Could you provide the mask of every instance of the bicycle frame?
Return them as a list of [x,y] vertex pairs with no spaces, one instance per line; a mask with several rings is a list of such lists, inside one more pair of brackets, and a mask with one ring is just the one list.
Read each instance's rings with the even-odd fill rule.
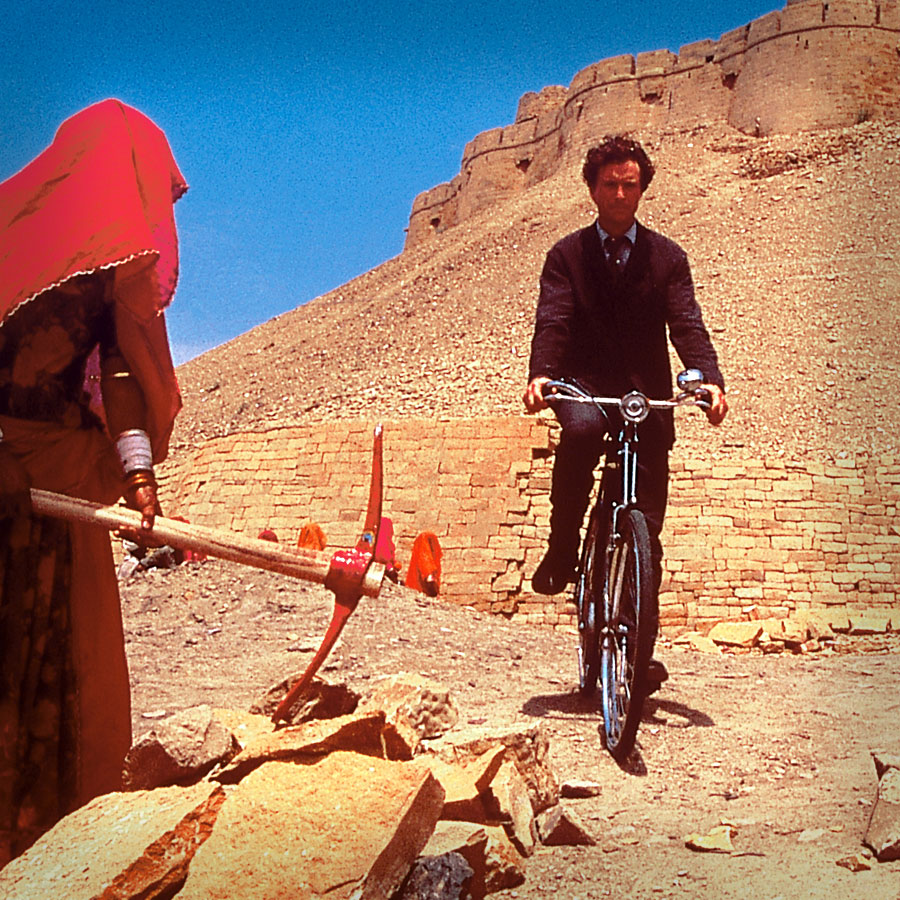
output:
[[[702,397],[702,375],[694,369],[679,375],[678,383],[681,393],[669,400],[651,400],[635,390],[621,398],[595,397],[579,386],[553,380],[543,387],[549,399],[594,404],[608,423],[605,458],[598,497],[590,516],[588,529],[582,549],[574,597],[578,613],[579,637],[579,680],[582,693],[592,695],[598,682],[601,686],[604,742],[612,756],[622,762],[632,750],[647,689],[647,675],[658,626],[658,608],[652,582],[649,535],[645,517],[638,507],[638,428],[653,408],[667,409],[686,404],[709,407]],[[622,415],[621,428],[615,429],[604,407],[616,407]],[[615,467],[621,487],[610,481]]]

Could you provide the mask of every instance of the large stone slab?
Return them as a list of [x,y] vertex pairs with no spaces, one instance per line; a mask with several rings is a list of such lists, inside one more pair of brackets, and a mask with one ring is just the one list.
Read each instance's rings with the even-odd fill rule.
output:
[[427,751],[449,761],[464,762],[471,760],[498,745],[504,746],[506,758],[513,762],[526,783],[533,810],[535,814],[554,805],[559,801],[559,784],[549,760],[549,740],[546,730],[540,725],[527,726],[512,724],[504,726],[474,726],[456,729],[437,741],[427,743]]
[[223,783],[236,783],[254,769],[266,762],[277,761],[312,762],[336,750],[350,750],[367,756],[409,758],[408,747],[405,757],[396,746],[402,743],[391,725],[386,725],[384,712],[378,711],[370,713],[359,713],[323,720],[316,720],[262,734],[249,741],[246,747],[215,777]]
[[445,792],[445,800],[441,818],[445,820],[459,820],[484,823],[498,823],[501,814],[492,799],[489,789],[504,760],[506,749],[497,743],[479,756],[466,762],[449,761],[430,754],[417,758],[416,765],[426,766],[441,784]]
[[754,647],[759,640],[763,630],[759,622],[720,622],[713,626],[709,633],[708,637],[717,644],[742,647]]
[[131,747],[124,760],[123,783],[128,790],[144,790],[167,785],[185,785],[198,781],[216,765],[230,760],[240,749],[239,743],[230,731],[217,719],[209,706],[202,705],[177,713],[158,723]]
[[515,887],[525,882],[526,872],[526,861],[510,840],[502,826],[484,826],[487,837],[485,883],[485,891],[487,895],[506,889]]
[[866,611],[862,613],[850,613],[849,622],[849,634],[854,635],[865,635],[884,634],[892,631],[892,619],[890,614],[873,611]]
[[491,791],[502,815],[508,823],[507,832],[517,849],[526,857],[534,852],[538,834],[534,813],[528,793],[527,785],[512,761],[506,760],[491,783]]
[[192,857],[209,836],[226,793],[221,786],[203,783],[187,787],[168,787],[155,790],[102,795],[61,821],[22,855],[0,871],[0,897],[9,900],[114,900],[169,898],[184,880]]
[[249,773],[232,791],[219,816],[215,831],[193,860],[187,881],[178,900],[288,900],[324,898],[331,900],[385,900],[400,886],[430,837],[443,805],[444,791],[426,768],[338,751],[311,765],[269,762]]
[[[798,622],[803,623],[808,629],[810,637],[820,641],[832,640],[836,637],[832,623],[835,619],[835,614],[825,610],[808,610],[802,609],[795,611],[794,615]],[[846,626],[849,627],[849,619]]]

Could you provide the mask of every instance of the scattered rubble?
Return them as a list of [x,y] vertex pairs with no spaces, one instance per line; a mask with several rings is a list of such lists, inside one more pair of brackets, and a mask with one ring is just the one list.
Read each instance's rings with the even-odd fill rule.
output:
[[[797,610],[791,617],[756,619],[756,607],[749,607],[743,611],[747,620],[718,622],[711,624],[707,634],[696,631],[685,632],[671,639],[673,644],[706,653],[739,652],[808,654],[822,651],[841,652],[839,637],[845,635],[856,638],[865,637],[891,637],[900,630],[894,623],[900,616],[880,610],[834,611],[825,609]],[[865,645],[857,641],[852,644],[853,650],[866,650]]]
[[[139,898],[286,898],[298,896],[340,898],[480,897],[523,882],[527,860],[539,845],[594,844],[588,828],[560,804],[558,782],[548,763],[546,734],[535,726],[452,730],[457,716],[448,690],[420,676],[399,675],[380,681],[348,713],[340,714],[352,692],[318,681],[302,700],[303,721],[277,728],[264,715],[197,707],[160,721],[129,752],[126,777],[132,792],[106,795],[66,818],[0,873],[0,894],[19,900],[49,896]],[[253,709],[268,710],[289,679],[275,685]],[[305,719],[311,709],[319,709],[326,718]]]

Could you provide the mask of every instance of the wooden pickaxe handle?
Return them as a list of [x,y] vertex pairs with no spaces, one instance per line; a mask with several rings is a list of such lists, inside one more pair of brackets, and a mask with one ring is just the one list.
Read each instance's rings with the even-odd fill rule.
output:
[[[211,556],[318,583],[325,584],[332,567],[333,554],[305,548],[293,548],[231,532],[182,522],[157,516],[149,535],[155,541],[178,548],[201,551]],[[140,531],[141,516],[140,512],[117,506],[106,506],[43,490],[31,489],[32,506],[37,513],[100,526],[110,531],[126,526]],[[384,573],[383,566],[370,566],[358,586],[360,595],[378,597]]]

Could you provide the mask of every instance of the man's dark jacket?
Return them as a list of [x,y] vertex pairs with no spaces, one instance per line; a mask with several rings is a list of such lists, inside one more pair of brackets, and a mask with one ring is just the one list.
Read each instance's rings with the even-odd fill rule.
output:
[[[695,297],[687,255],[676,243],[638,223],[635,243],[623,273],[618,276],[607,262],[596,223],[562,238],[548,253],[542,273],[528,380],[541,376],[575,378],[598,393],[617,397],[636,388],[655,400],[671,396],[673,388],[666,331],[685,368],[700,368],[706,381],[725,388],[716,355]],[[650,440],[663,440],[668,448],[674,440],[673,415],[654,413],[642,429]]]

